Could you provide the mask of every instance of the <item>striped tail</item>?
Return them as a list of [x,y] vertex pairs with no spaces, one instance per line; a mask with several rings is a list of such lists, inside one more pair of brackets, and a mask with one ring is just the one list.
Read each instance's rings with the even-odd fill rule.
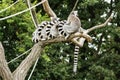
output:
[[48,39],[52,39],[50,37],[50,30],[52,26],[51,25],[47,25],[46,29],[46,33],[48,37]]
[[74,60],[73,71],[76,75],[77,72],[77,68],[78,60],[79,49],[80,47],[76,45],[75,47],[74,54]]

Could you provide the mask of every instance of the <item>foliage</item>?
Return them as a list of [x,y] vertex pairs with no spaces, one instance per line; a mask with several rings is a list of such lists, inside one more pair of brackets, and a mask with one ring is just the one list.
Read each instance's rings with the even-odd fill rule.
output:
[[[90,33],[90,34],[93,38],[93,43],[87,43],[86,41],[84,47],[80,49],[79,56],[78,71],[77,75],[74,75],[72,71],[74,46],[74,44],[70,43],[57,43],[46,46],[40,58],[31,80],[62,80],[120,80],[120,63],[119,65],[120,59],[120,20],[120,11],[119,9],[120,5],[120,1],[118,0],[111,0],[111,3],[109,3],[104,0],[79,0],[79,4],[77,6],[76,10],[80,11],[79,12],[79,16],[81,20],[83,28],[87,29],[93,26],[103,23],[110,14],[112,11],[117,13],[113,20],[112,19],[112,23],[102,29],[96,30]],[[0,42],[1,40],[4,46],[6,55],[6,59],[9,61],[27,50],[32,47],[33,43],[31,40],[32,34],[32,33],[35,29],[34,25],[31,19],[30,12],[25,13],[17,16],[3,21],[0,21]],[[63,19],[66,19],[73,7],[75,2],[71,0],[49,0],[50,4],[50,5],[57,15],[58,16]],[[21,0],[13,7],[2,13],[0,13],[1,18],[18,12],[23,10],[27,8],[26,4]],[[36,8],[37,16],[39,22],[46,20],[49,20],[48,16],[45,13],[41,5]],[[8,0],[1,0],[0,5],[0,10],[8,6],[13,2],[16,1]],[[24,58],[26,55],[25,56],[16,61],[9,64],[11,70],[13,71],[19,64]],[[34,4],[39,1],[42,1],[40,0],[32,0],[33,5]]]

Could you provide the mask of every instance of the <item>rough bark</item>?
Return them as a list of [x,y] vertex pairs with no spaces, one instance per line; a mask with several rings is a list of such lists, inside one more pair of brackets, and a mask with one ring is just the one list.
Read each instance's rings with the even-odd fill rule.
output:
[[4,49],[0,41],[0,76],[1,76],[3,80],[13,80],[12,74],[7,64],[7,62],[5,58]]
[[12,80],[24,80],[26,76],[28,71],[29,71],[30,68],[38,58],[39,57],[41,52],[42,52],[43,48],[44,48],[42,43],[40,42],[36,44],[33,46],[31,53],[30,51],[30,53],[21,63],[13,73],[13,77],[14,79]]
[[[48,0],[46,1],[42,4],[45,11],[50,17],[52,17],[56,18],[57,16],[56,15],[49,5]],[[42,1],[43,1],[44,0],[42,0]]]

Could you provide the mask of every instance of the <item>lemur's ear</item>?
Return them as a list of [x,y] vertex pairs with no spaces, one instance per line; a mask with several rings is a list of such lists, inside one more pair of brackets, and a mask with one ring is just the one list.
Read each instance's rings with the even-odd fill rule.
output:
[[69,14],[75,15],[73,16],[78,16],[78,11],[73,11]]
[[78,11],[74,11],[74,15],[77,16],[78,16]]

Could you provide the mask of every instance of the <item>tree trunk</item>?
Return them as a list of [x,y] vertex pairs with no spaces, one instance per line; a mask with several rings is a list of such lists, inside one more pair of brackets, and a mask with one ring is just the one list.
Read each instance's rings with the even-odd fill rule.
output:
[[32,50],[29,55],[25,58],[19,66],[13,73],[13,74],[14,79],[12,80],[25,80],[25,78],[27,74],[27,72],[28,72],[30,68],[38,58],[40,55],[40,54],[42,51],[43,49],[42,44],[41,42],[39,46],[39,44],[35,44],[32,49]]
[[11,72],[7,64],[7,62],[5,58],[4,49],[0,41],[0,76],[1,76],[3,80],[13,80],[13,77]]

